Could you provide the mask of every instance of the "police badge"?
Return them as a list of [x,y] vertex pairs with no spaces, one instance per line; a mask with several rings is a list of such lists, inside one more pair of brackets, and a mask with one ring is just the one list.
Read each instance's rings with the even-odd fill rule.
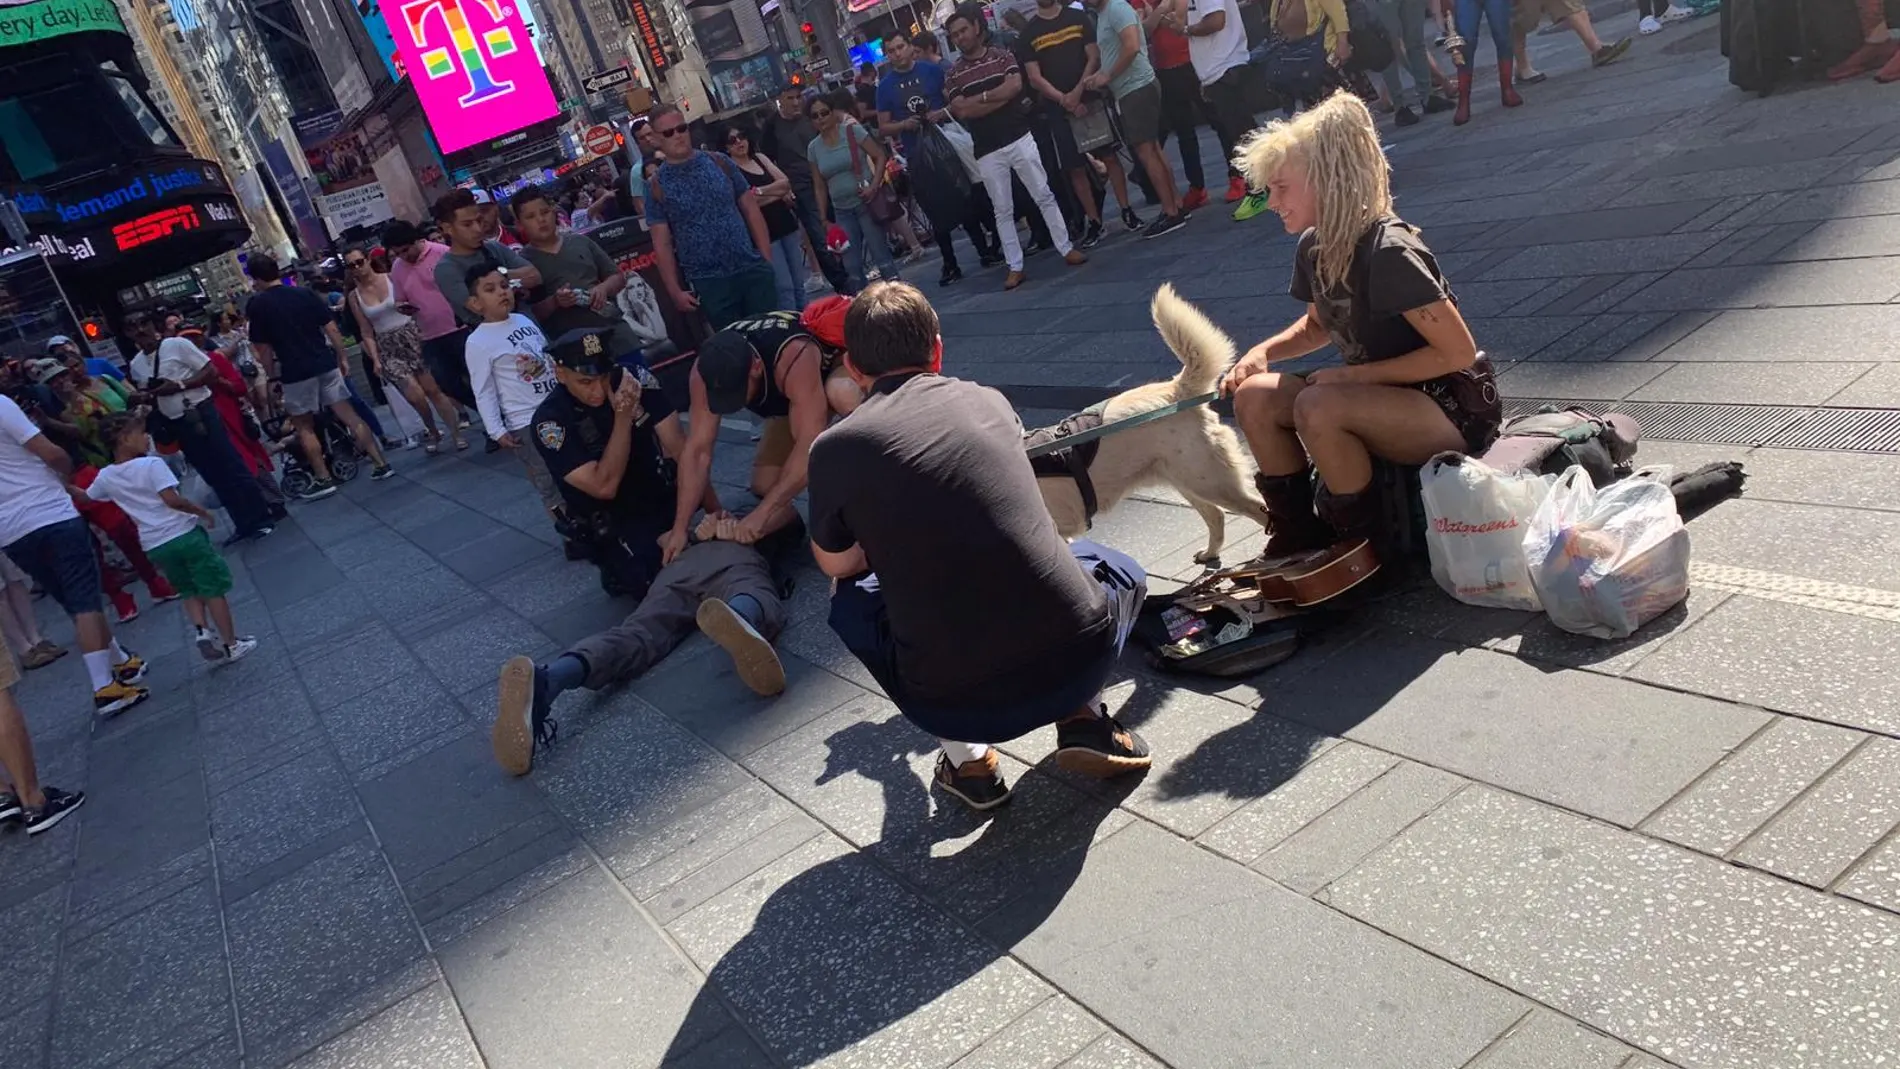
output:
[[536,425],[536,435],[542,446],[551,451],[558,451],[564,443],[566,431],[564,427],[555,421],[542,421]]

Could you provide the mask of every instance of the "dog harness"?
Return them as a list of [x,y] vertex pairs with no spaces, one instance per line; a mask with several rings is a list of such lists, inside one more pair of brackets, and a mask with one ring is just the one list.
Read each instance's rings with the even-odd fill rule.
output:
[[1100,436],[1093,436],[1078,444],[1066,446],[1054,445],[1059,441],[1100,427],[1103,423],[1106,400],[1081,412],[1066,418],[1054,426],[1029,431],[1024,434],[1024,448],[1029,451],[1032,470],[1038,477],[1066,475],[1073,479],[1083,501],[1086,523],[1091,525],[1098,508],[1098,500],[1088,471],[1100,448]]

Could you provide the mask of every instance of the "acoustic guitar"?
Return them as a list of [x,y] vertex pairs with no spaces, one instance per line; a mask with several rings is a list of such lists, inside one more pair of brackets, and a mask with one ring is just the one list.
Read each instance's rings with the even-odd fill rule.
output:
[[1223,604],[1238,608],[1242,604],[1255,611],[1243,615],[1259,615],[1265,607],[1254,607],[1256,600],[1279,606],[1291,605],[1301,609],[1325,603],[1359,586],[1378,572],[1379,563],[1368,539],[1358,539],[1313,551],[1263,559],[1213,573],[1192,585],[1178,604],[1189,610]]

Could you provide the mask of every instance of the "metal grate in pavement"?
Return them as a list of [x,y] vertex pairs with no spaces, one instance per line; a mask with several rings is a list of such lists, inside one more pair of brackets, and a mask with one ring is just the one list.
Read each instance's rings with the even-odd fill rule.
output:
[[1572,403],[1601,412],[1615,411],[1629,415],[1638,421],[1643,437],[1655,440],[1813,450],[1900,454],[1900,410],[1886,409],[1755,405],[1526,398],[1505,400],[1503,405],[1506,418],[1532,413],[1547,405],[1563,407]]

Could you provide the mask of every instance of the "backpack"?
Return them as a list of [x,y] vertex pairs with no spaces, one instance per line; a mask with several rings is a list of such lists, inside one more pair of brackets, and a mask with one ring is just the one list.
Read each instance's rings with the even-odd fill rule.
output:
[[1396,51],[1383,20],[1377,16],[1364,0],[1345,0],[1344,6],[1349,28],[1348,36],[1352,52],[1344,67],[1349,71],[1380,72],[1396,61]]
[[1599,415],[1577,406],[1561,409],[1547,405],[1539,412],[1510,420],[1501,427],[1498,438],[1479,459],[1501,473],[1561,474],[1574,464],[1582,466],[1598,488],[1630,473],[1640,431],[1634,419],[1624,414]]

